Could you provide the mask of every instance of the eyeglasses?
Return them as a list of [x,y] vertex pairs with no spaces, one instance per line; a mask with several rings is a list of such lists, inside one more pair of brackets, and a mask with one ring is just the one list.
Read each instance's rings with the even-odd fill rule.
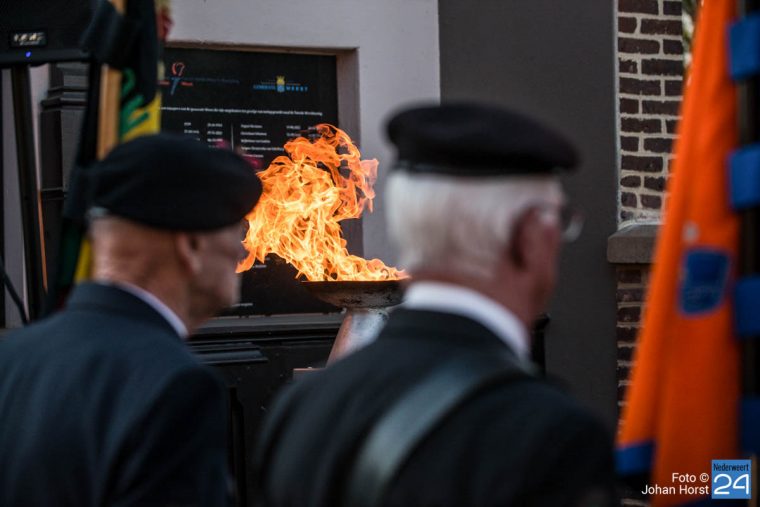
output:
[[556,217],[557,223],[561,232],[563,241],[569,243],[574,241],[579,237],[584,225],[584,216],[579,210],[567,204],[561,204],[541,203],[536,207],[541,210],[552,214],[552,218]]

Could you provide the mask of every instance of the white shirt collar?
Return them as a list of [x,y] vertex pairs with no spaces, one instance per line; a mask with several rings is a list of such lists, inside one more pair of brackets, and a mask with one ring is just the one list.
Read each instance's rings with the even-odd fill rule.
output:
[[153,294],[138,286],[125,282],[120,282],[110,281],[108,282],[99,282],[107,285],[111,285],[121,289],[133,295],[141,300],[157,311],[160,315],[164,317],[181,338],[186,339],[189,334],[187,328],[174,311]]
[[512,349],[521,360],[529,361],[529,342],[528,333],[524,326],[511,311],[492,299],[474,290],[457,285],[439,282],[419,281],[411,284],[406,291],[402,306],[409,309],[430,310],[439,311],[456,314],[470,318],[482,324],[495,334]]

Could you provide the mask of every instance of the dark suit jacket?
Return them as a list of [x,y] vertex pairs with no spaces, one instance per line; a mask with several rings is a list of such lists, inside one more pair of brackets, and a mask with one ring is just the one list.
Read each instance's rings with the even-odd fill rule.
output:
[[[532,377],[491,388],[471,399],[422,442],[392,485],[385,506],[546,506],[557,507],[578,505],[581,498],[589,498],[582,505],[614,506],[614,488],[611,438],[599,422],[554,386]],[[447,359],[476,350],[491,354],[504,354],[505,344],[485,327],[467,318],[443,313],[398,309],[392,313],[387,325],[375,342],[318,373],[310,373],[287,389],[279,398],[267,420],[257,457],[260,502],[271,507],[338,507],[359,444],[373,420],[377,419],[400,394]]]
[[63,311],[0,340],[0,506],[108,506],[225,505],[227,501],[225,404],[220,380],[193,357],[168,322],[148,304],[117,288],[90,283],[76,287]]

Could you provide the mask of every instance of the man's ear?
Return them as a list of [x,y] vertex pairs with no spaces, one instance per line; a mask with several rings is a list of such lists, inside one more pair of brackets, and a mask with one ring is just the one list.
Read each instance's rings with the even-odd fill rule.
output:
[[198,234],[183,232],[177,232],[175,235],[175,242],[177,254],[181,265],[189,272],[195,274],[199,272],[201,268],[201,248],[202,238]]
[[513,228],[509,251],[510,258],[515,267],[522,270],[530,266],[537,252],[536,248],[541,248],[543,228],[537,209],[533,208],[527,210],[523,213],[515,220]]

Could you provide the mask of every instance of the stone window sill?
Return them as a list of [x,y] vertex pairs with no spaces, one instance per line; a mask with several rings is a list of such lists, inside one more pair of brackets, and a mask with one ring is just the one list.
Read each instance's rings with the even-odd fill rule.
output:
[[659,224],[647,223],[649,224],[635,224],[627,225],[610,236],[607,242],[607,261],[613,264],[651,264],[654,252],[655,241],[659,228]]

